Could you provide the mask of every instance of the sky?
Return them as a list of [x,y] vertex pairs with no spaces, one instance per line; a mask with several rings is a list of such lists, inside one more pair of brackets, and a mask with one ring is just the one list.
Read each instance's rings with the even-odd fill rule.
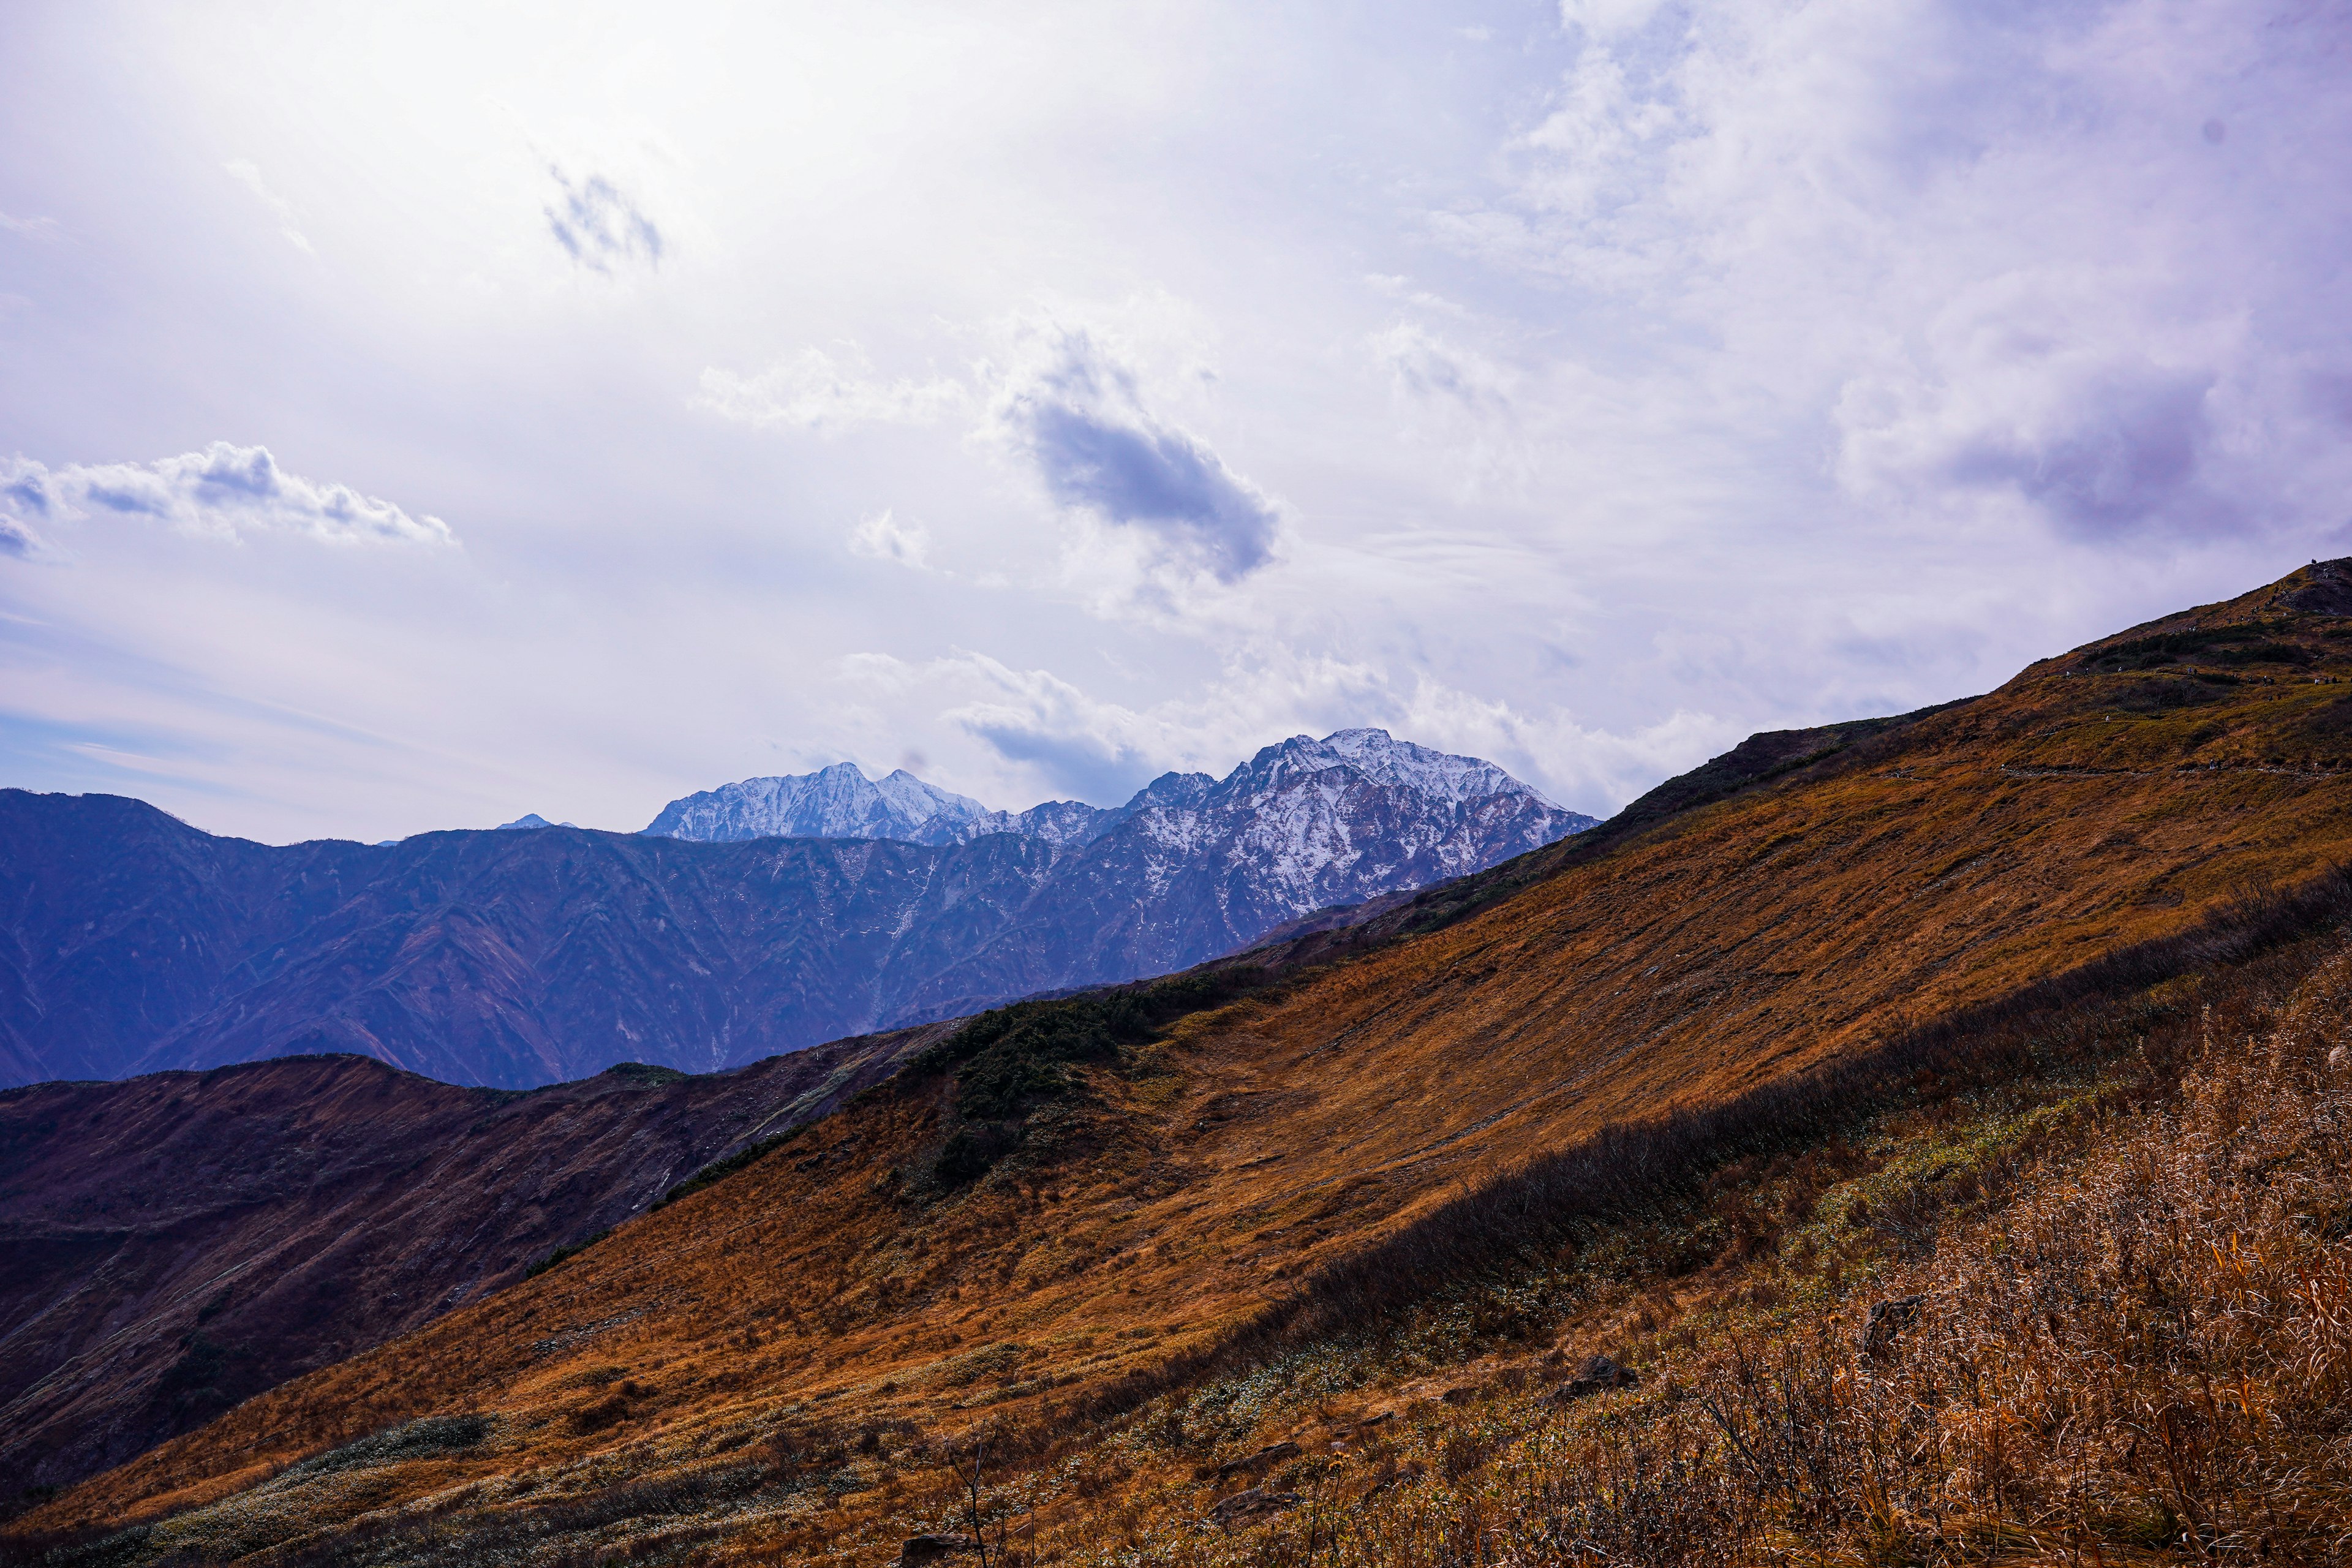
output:
[[1756,731],[1901,710],[1992,689],[2030,661],[2182,606],[2232,595],[2352,542],[2352,15],[2342,5],[1967,0],[1599,0],[1445,5],[383,5],[14,0],[0,10],[0,786],[138,795],[203,828],[275,842],[489,826],[523,814],[630,830],[688,791],[850,759],[1016,808],[1050,797],[1112,804],[1168,768],[1224,773],[1263,744],[1360,724],[1497,762],[1566,806],[1600,815]]

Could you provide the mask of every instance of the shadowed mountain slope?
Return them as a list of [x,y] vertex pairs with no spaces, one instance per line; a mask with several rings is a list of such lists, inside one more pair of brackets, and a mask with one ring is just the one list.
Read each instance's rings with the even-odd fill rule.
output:
[[[2295,602],[2339,577],[2335,564],[2032,667],[1990,695],[1895,724],[1759,739],[1658,812],[1381,910],[1361,926],[1302,934],[1289,958],[1323,947],[1336,961],[1256,983],[1244,960],[1134,995],[1029,1005],[973,1021],[891,1080],[730,1179],[629,1225],[572,1263],[256,1401],[43,1509],[40,1526],[110,1526],[194,1509],[121,1547],[135,1561],[184,1546],[224,1560],[300,1540],[313,1562],[414,1561],[430,1549],[544,1551],[622,1540],[660,1508],[689,1509],[728,1552],[885,1562],[887,1535],[914,1522],[881,1468],[824,1446],[822,1433],[866,1428],[918,1457],[987,1417],[1062,1431],[1186,1376],[1266,1320],[1304,1279],[1363,1256],[1456,1194],[1615,1127],[1718,1105],[1805,1069],[1866,1058],[1895,1037],[2221,918],[2249,888],[2300,882],[2352,854],[2352,627]],[[396,1422],[475,1410],[485,1423],[468,1443],[369,1472],[364,1492],[276,1468]],[[357,1507],[381,1510],[370,1534],[338,1535]]]
[[110,1083],[47,1084],[0,1093],[0,1253],[9,1260],[0,1289],[0,1471],[24,1485],[65,1483],[119,1462],[288,1378],[344,1358],[521,1279],[528,1266],[637,1214],[693,1171],[745,1140],[779,1135],[878,1079],[948,1026],[835,1043],[721,1075],[687,1079],[671,1069],[623,1066],[589,1079],[522,1093],[446,1086],[354,1056],[308,1057]]

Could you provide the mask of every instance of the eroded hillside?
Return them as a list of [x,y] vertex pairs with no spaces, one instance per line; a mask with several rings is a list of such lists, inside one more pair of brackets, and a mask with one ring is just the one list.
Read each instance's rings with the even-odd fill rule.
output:
[[[938,1499],[916,1481],[981,1421],[1067,1437],[1215,1366],[1311,1274],[1360,1256],[1455,1193],[1612,1126],[1712,1106],[1800,1070],[1861,1059],[1885,1041],[2116,952],[2210,923],[2252,889],[2296,883],[2344,860],[2352,834],[2352,656],[2335,566],[2034,666],[1995,693],[1897,725],[1825,731],[1685,785],[1679,798],[1506,868],[1456,900],[1462,919],[1183,1014],[972,1035],[730,1178],[635,1223],[568,1264],[389,1345],[295,1383],[68,1495],[28,1522],[58,1530],[170,1519],[124,1550],[313,1551],[356,1562],[467,1538],[505,1552],[639,1539],[654,1555],[761,1553],[883,1562]],[[325,1471],[283,1468],[397,1423],[466,1416],[385,1459]],[[1445,912],[1442,897],[1381,915],[1395,929]]]

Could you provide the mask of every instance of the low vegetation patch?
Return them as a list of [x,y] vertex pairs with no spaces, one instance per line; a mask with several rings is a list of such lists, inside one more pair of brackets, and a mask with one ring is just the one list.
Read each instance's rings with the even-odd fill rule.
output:
[[2297,645],[2273,640],[2275,628],[2260,625],[2237,625],[2175,632],[2111,643],[2084,656],[2088,667],[2110,672],[2154,668],[2194,659],[2227,664],[2281,663],[2297,665],[2311,662],[2313,654]]
[[558,1247],[545,1258],[530,1266],[525,1272],[525,1279],[532,1278],[554,1268],[608,1237],[612,1229],[608,1227],[576,1242]]
[[1030,1118],[1039,1108],[1073,1098],[1080,1082],[1073,1069],[1091,1065],[1115,1068],[1127,1051],[1151,1041],[1174,1020],[1266,991],[1275,978],[1263,970],[1238,966],[1190,973],[1152,984],[1015,1004],[983,1013],[914,1059],[908,1077],[934,1079],[952,1072],[955,1085],[952,1123],[932,1169],[933,1179],[945,1187],[974,1181],[1024,1142]]

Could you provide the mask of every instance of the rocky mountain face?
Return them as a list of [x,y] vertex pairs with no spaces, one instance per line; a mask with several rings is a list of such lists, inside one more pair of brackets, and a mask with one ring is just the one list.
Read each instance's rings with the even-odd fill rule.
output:
[[635,1065],[520,1096],[441,1084],[356,1056],[304,1056],[199,1073],[169,1072],[117,1083],[48,1083],[0,1094],[0,1472],[24,1485],[69,1483],[208,1420],[253,1394],[356,1352],[522,1279],[530,1266],[645,1210],[675,1184],[745,1140],[772,1137],[830,1110],[945,1030],[937,1028],[845,1041],[721,1075],[693,1077]]
[[[452,1083],[521,1088],[586,1077],[625,1059],[706,1072],[833,1039],[965,1014],[1019,996],[1166,973],[1244,946],[1300,914],[1474,871],[1586,826],[1490,766],[1400,744],[1376,731],[1271,746],[1223,781],[1171,773],[1137,795],[1105,831],[1057,804],[1022,815],[1043,827],[982,833],[946,844],[817,836],[713,842],[567,828],[424,834],[384,847],[328,841],[278,847],[205,835],[134,800],[0,791],[0,1085],[198,1068],[308,1052],[356,1051]],[[767,794],[820,826],[924,818],[942,830],[975,820],[919,780],[882,788],[847,767],[813,776],[824,787]]]
[[[1302,735],[1264,750],[1221,783],[1205,773],[1166,773],[1116,808],[1073,801],[1050,801],[1020,812],[994,811],[899,771],[870,782],[854,763],[843,763],[807,775],[750,779],[673,801],[644,832],[709,843],[795,837],[887,838],[940,846],[1006,832],[1074,848],[1085,847],[1146,811],[1206,813],[1205,837],[1230,839],[1243,831],[1234,817],[1259,811],[1320,773],[1325,794],[1361,783],[1391,792],[1414,823],[1414,835],[1461,873],[1494,859],[1481,857],[1482,837],[1510,838],[1525,822],[1559,829],[1542,837],[1518,833],[1528,848],[1591,825],[1593,819],[1558,810],[1511,775],[1489,763],[1396,741],[1383,729],[1353,729],[1317,741]],[[1293,864],[1349,857],[1360,834],[1334,840],[1327,821],[1310,826],[1290,795],[1248,839],[1253,846]],[[1472,802],[1485,803],[1476,830],[1462,833],[1459,813]],[[1293,849],[1284,840],[1303,828],[1317,839]]]
[[855,763],[844,762],[806,775],[753,778],[672,801],[643,832],[649,835],[704,842],[735,842],[771,837],[877,838],[937,846],[958,843],[970,837],[971,826],[993,815],[973,799],[935,787],[900,769],[877,781],[868,781]]

